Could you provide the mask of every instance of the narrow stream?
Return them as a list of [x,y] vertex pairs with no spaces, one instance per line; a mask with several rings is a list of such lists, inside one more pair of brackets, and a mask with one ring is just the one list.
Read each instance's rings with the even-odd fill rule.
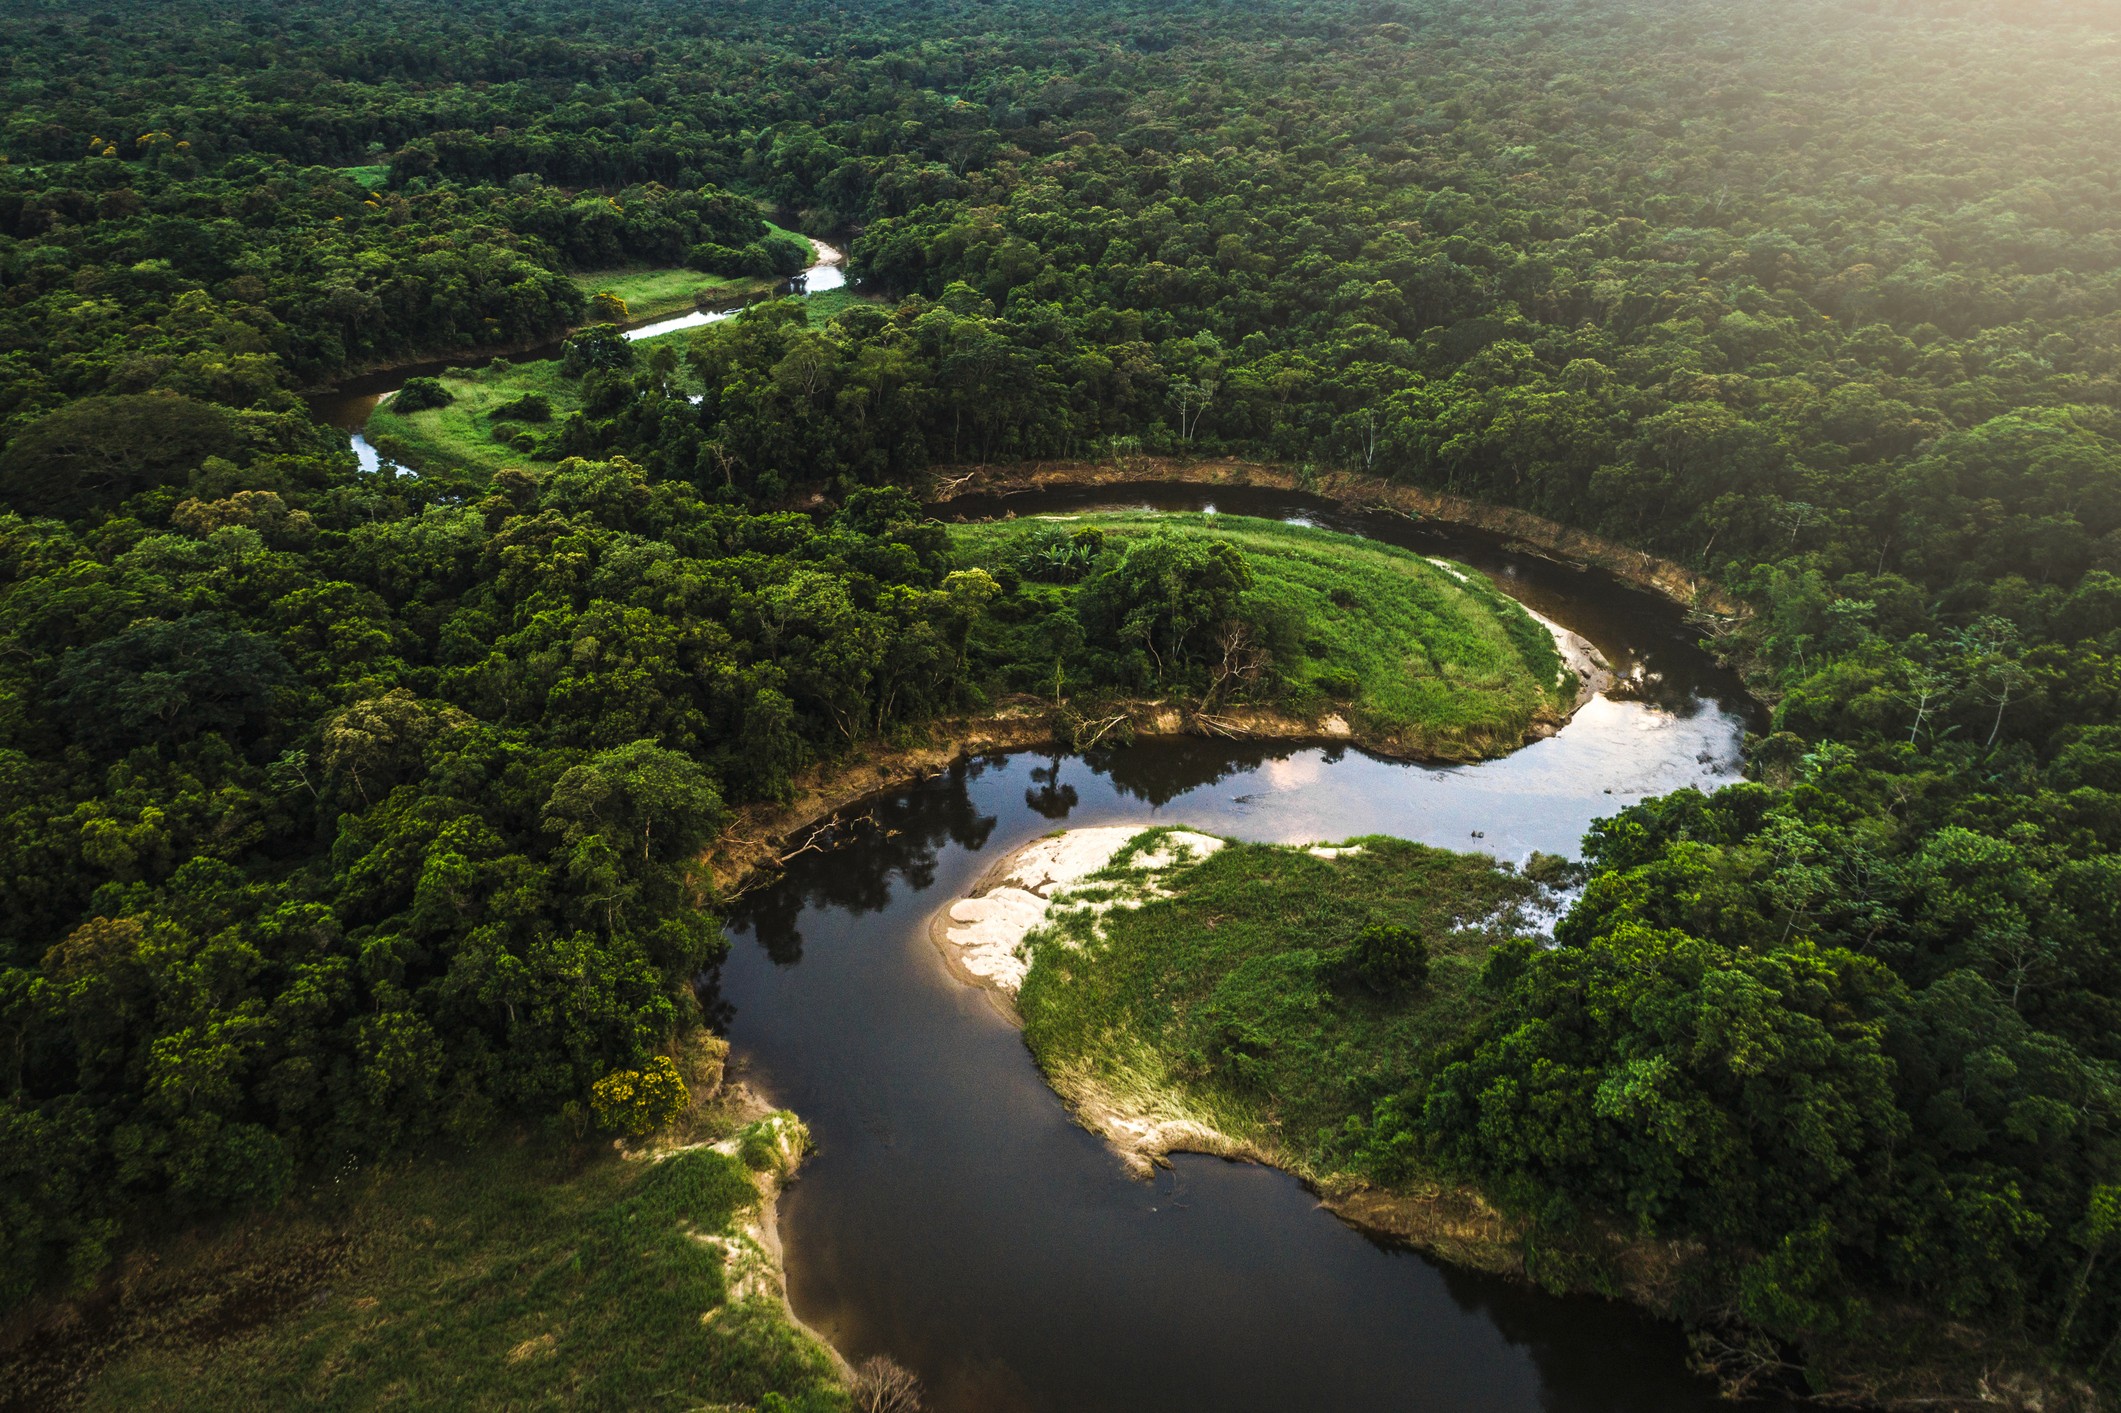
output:
[[1294,1179],[1268,1169],[1185,1155],[1152,1183],[1131,1182],[1099,1140],[1074,1125],[989,997],[952,980],[924,934],[927,917],[969,887],[994,858],[1062,824],[1181,822],[1236,837],[1296,842],[1378,831],[1519,860],[1535,849],[1573,854],[1590,821],[1648,794],[1733,781],[1748,713],[1738,687],[1698,650],[1677,609],[1601,575],[1512,552],[1491,538],[1383,517],[1349,516],[1303,497],[1174,487],[950,505],[948,514],[1053,513],[1123,505],[1240,511],[1357,529],[1476,565],[1535,608],[1592,639],[1622,673],[1626,698],[1597,700],[1559,734],[1494,763],[1442,768],[1384,761],[1353,751],[1177,740],[1061,757],[1026,753],[986,758],[871,803],[880,824],[829,855],[807,857],[730,921],[733,948],[716,981],[715,1010],[752,1082],[806,1118],[820,1147],[781,1207],[791,1298],[799,1314],[854,1359],[885,1352],[916,1369],[944,1413],[1337,1409],[1673,1413],[1729,1407],[1685,1367],[1681,1333],[1619,1304],[1553,1296],[1374,1243],[1322,1210]]

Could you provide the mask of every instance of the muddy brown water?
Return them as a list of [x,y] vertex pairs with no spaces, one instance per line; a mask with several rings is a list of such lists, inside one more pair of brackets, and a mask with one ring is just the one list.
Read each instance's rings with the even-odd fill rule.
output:
[[1750,710],[1734,682],[1697,649],[1678,609],[1595,572],[1574,570],[1462,531],[1348,514],[1296,496],[1173,487],[951,504],[948,514],[1055,513],[1124,506],[1244,512],[1353,529],[1475,565],[1537,610],[1592,639],[1631,683],[1633,700],[1594,701],[1559,734],[1492,763],[1443,768],[1383,761],[1357,751],[1169,740],[1077,756],[1024,753],[980,759],[862,806],[875,817],[830,853],[806,856],[730,920],[731,954],[709,983],[709,1001],[751,1080],[808,1122],[819,1149],[780,1207],[794,1308],[853,1360],[884,1352],[915,1369],[943,1413],[1091,1413],[1104,1410],[1432,1410],[1436,1413],[1687,1413],[1732,1407],[1687,1369],[1681,1331],[1614,1302],[1548,1296],[1518,1282],[1465,1272],[1371,1240],[1323,1210],[1294,1178],[1260,1167],[1183,1154],[1152,1182],[1131,1181],[1100,1141],[1071,1122],[1010,1024],[982,994],[952,980],[926,936],[925,923],[1004,853],[1059,826],[1177,821],[1236,837],[1294,842],[1380,831],[1519,861],[1534,849],[1573,854],[1590,822],[1641,796],[1732,781]]

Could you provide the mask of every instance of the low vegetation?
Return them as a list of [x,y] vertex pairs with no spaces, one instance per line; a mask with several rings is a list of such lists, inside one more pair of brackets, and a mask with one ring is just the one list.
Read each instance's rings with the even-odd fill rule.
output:
[[[562,358],[517,360],[497,356],[484,366],[453,370],[435,378],[415,378],[376,407],[363,431],[392,460],[421,474],[478,485],[493,471],[597,451],[592,418],[598,411],[634,397],[636,383],[651,385],[679,407],[687,407],[699,379],[685,371],[680,354],[693,332],[685,329],[629,341],[609,324],[581,328],[564,344]],[[629,321],[690,310],[701,301],[691,298],[663,307],[656,290],[684,288],[715,277],[666,270],[640,273],[635,288],[648,302],[637,306],[625,280],[595,286],[622,296]],[[774,301],[790,310],[783,318],[824,320],[863,300],[850,291],[834,290],[797,300]],[[735,300],[770,290],[778,281],[722,280],[720,298]]]
[[[1648,0],[1623,5],[1323,2],[1296,6],[1022,0],[698,7],[532,0],[507,6],[105,0],[0,13],[11,83],[0,157],[0,1194],[0,1303],[94,1285],[145,1231],[275,1203],[318,1170],[583,1102],[697,1017],[679,982],[717,950],[687,871],[724,804],[784,792],[794,768],[1009,691],[1158,691],[1228,704],[1227,654],[1138,597],[1113,619],[1080,587],[1077,649],[1054,582],[961,565],[900,494],[950,463],[1194,453],[1363,471],[1522,508],[1687,564],[1753,609],[1707,628],[1774,713],[1736,790],[1639,802],[1591,838],[1587,891],[1457,1060],[1377,1107],[1350,1153],[1461,1166],[1544,1222],[1610,1221],[1722,1252],[1762,1368],[1801,1362],[1822,1379],[1906,1320],[2017,1350],[2110,1403],[2121,1376],[2121,727],[2121,183],[2121,57],[2111,5]],[[493,413],[539,388],[442,389],[422,478],[369,477],[296,395],[362,369],[543,346],[585,323],[581,272],[686,267],[739,276],[792,269],[760,203],[850,240],[850,272],[891,302],[826,310],[777,300],[683,340],[676,365],[594,368],[499,451]],[[1230,559],[1165,541],[1210,599],[1245,597]],[[1330,689],[1307,648],[1259,668],[1260,692]],[[1013,652],[977,623],[989,611],[1060,636]],[[1975,1402],[1975,1377],[1908,1396]],[[819,496],[830,523],[778,513]]]
[[1577,685],[1546,630],[1475,571],[1330,531],[1242,517],[1190,514],[1116,513],[952,526],[952,534],[964,559],[991,572],[1010,593],[974,628],[972,651],[1006,689],[1052,696],[1075,684],[1111,681],[1151,694],[1179,695],[1202,710],[1249,699],[1303,715],[1339,711],[1366,743],[1396,752],[1438,758],[1472,758],[1517,747],[1537,723],[1554,721],[1576,701]]
[[[1365,1123],[1377,1098],[1404,1089],[1494,1004],[1479,982],[1495,943],[1520,931],[1520,911],[1542,893],[1538,883],[1491,860],[1385,837],[1359,839],[1333,852],[1234,842],[1201,859],[1158,872],[1152,887],[1133,861],[1157,853],[1163,830],[1146,833],[1072,893],[1043,932],[1028,939],[1033,961],[1018,998],[1028,1044],[1044,1069],[1079,1077],[1114,1097],[1149,1094],[1314,1180],[1346,1168],[1345,1134]],[[1140,906],[1095,907],[1115,897]]]
[[363,1409],[388,1406],[509,1410],[721,1405],[826,1413],[850,1407],[830,1354],[786,1318],[775,1271],[752,1228],[760,1203],[759,1170],[771,1181],[787,1119],[771,1116],[730,1133],[723,1144],[628,1156],[545,1132],[463,1153],[409,1156],[323,1183],[273,1216],[170,1245],[141,1265],[72,1331],[42,1338],[36,1361],[0,1370],[24,1405],[142,1412],[215,1408]]
[[683,313],[699,307],[710,307],[773,289],[775,277],[722,276],[684,268],[633,268],[580,273],[572,277],[586,298],[608,293],[623,301],[628,319],[643,320]]

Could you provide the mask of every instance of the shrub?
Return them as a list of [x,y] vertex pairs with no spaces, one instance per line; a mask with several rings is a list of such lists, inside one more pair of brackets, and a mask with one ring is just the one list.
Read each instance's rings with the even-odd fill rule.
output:
[[449,405],[455,401],[454,396],[434,377],[416,377],[408,380],[393,399],[393,410],[403,414],[412,414]]
[[634,348],[617,326],[610,323],[596,323],[578,330],[563,346],[560,372],[563,377],[578,378],[592,371],[631,369],[634,359]]
[[1370,988],[1382,994],[1395,994],[1416,988],[1426,981],[1430,964],[1427,941],[1412,929],[1403,925],[1374,922],[1365,926],[1342,952],[1346,969]]
[[683,1111],[689,1101],[689,1094],[671,1058],[658,1056],[641,1070],[618,1070],[596,1081],[591,1090],[591,1105],[598,1124],[608,1130],[637,1138],[665,1127]]
[[551,421],[553,413],[551,403],[544,395],[532,392],[496,407],[491,415],[495,420],[508,419],[539,423]]
[[1338,701],[1351,701],[1360,693],[1360,679],[1353,673],[1345,669],[1335,668],[1320,673],[1315,680],[1317,688],[1328,697]]

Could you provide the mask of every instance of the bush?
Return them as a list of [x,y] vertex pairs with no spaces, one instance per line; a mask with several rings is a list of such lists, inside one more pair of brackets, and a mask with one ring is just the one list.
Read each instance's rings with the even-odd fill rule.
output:
[[563,377],[578,378],[592,371],[629,370],[634,363],[634,348],[617,326],[609,323],[597,323],[578,330],[563,346],[560,372]]
[[1397,994],[1419,987],[1427,980],[1430,965],[1429,948],[1426,940],[1412,929],[1403,925],[1373,922],[1363,928],[1343,951],[1343,961],[1347,970],[1373,990],[1386,995]]
[[491,415],[494,420],[510,419],[538,423],[549,422],[553,414],[551,403],[544,395],[537,393],[528,393],[518,398],[496,407]]
[[665,1127],[683,1111],[689,1101],[689,1094],[671,1058],[658,1056],[645,1069],[616,1071],[595,1082],[591,1090],[592,1109],[600,1128],[637,1138]]
[[1337,701],[1351,701],[1359,695],[1361,686],[1359,678],[1347,669],[1333,668],[1320,673],[1315,680],[1318,691]]
[[416,377],[408,380],[392,400],[393,410],[402,414],[411,414],[451,405],[456,399],[435,377]]

